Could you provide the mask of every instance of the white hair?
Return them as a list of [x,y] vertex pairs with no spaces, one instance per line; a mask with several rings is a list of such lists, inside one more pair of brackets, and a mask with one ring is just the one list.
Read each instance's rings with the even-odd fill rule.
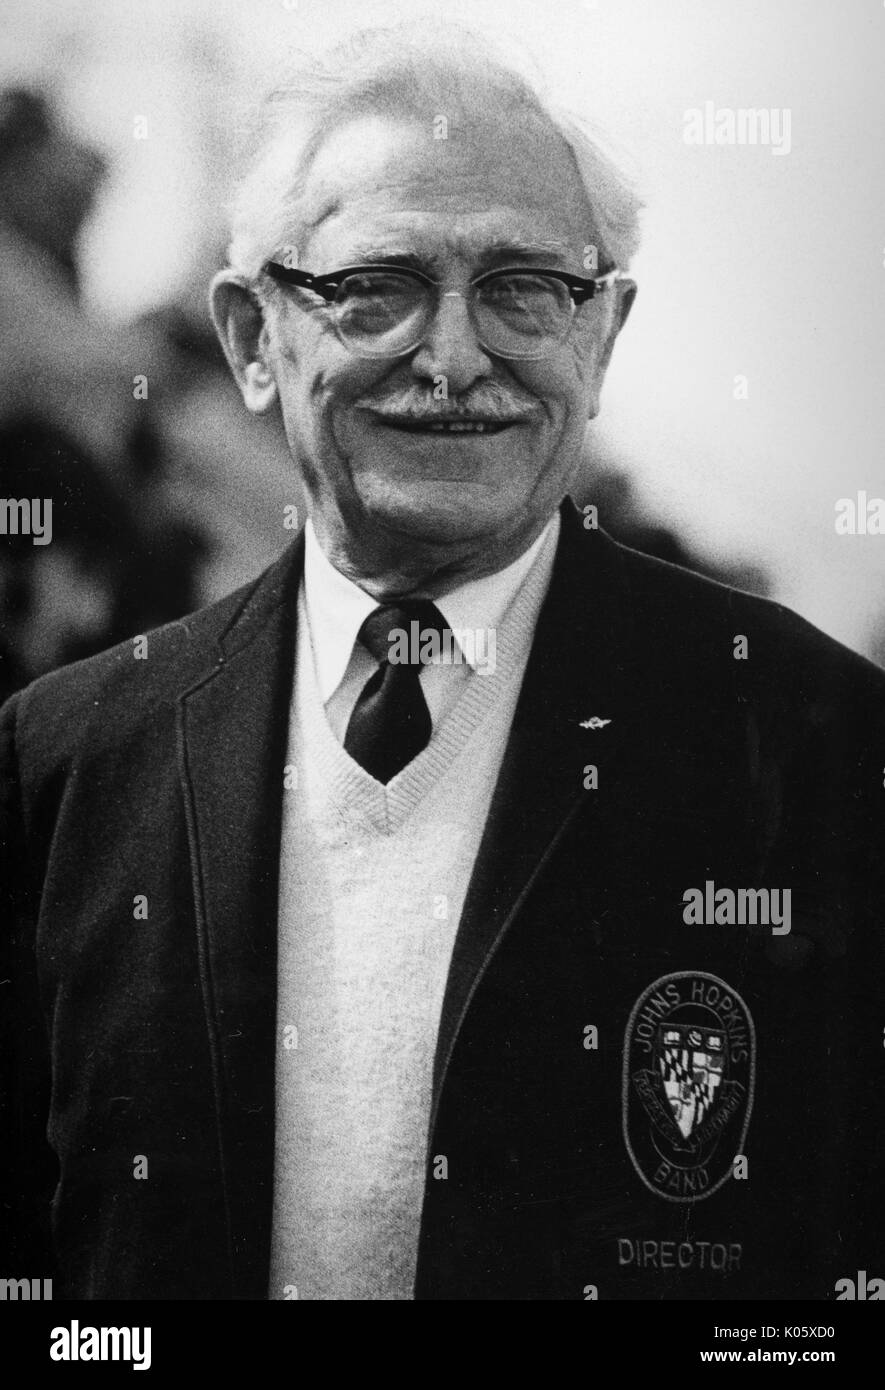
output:
[[600,133],[547,98],[541,83],[496,51],[489,41],[454,25],[426,25],[362,30],[318,56],[304,56],[290,63],[261,106],[252,141],[252,158],[234,201],[229,259],[231,268],[255,283],[266,260],[285,245],[296,244],[305,231],[302,196],[310,163],[328,133],[357,116],[414,114],[430,122],[440,113],[499,123],[509,117],[522,117],[555,130],[570,151],[592,215],[601,266],[604,256],[626,270],[638,246],[641,202],[633,186],[606,151]]

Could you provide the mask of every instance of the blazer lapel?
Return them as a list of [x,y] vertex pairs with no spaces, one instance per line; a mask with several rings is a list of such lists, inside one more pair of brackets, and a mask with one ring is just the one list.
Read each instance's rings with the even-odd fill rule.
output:
[[[273,1192],[278,875],[284,766],[295,646],[295,595],[303,564],[303,537],[266,574],[219,644],[218,663],[179,701],[179,759],[186,810],[203,996],[211,1048],[234,1297],[266,1298]],[[532,884],[575,814],[594,814],[597,798],[584,785],[585,767],[595,765],[600,782],[612,774],[626,727],[631,620],[617,549],[602,532],[585,532],[573,504],[567,501],[550,588],[542,610],[499,777],[459,926],[441,1016],[434,1081],[433,1125],[448,1064],[471,998]]]
[[220,640],[217,664],[179,700],[179,765],[185,801],[202,989],[210,1041],[234,1297],[265,1299],[271,1222],[274,1124],[277,899],[283,779],[295,640],[295,594],[302,567],[303,541],[300,537],[262,579]]
[[561,509],[562,529],[549,590],[541,612],[497,785],[458,928],[443,1005],[436,1054],[431,1133],[450,1058],[472,996],[531,886],[568,824],[576,814],[594,814],[598,798],[584,785],[585,768],[595,765],[601,786],[612,775],[628,722],[628,657],[632,650],[631,617],[617,548],[603,532],[584,532],[579,513],[568,498]]

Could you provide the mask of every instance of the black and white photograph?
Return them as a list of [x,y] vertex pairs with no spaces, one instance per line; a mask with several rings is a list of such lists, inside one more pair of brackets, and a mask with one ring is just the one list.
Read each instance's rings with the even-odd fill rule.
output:
[[265,1328],[286,1339],[305,1314],[242,1309],[243,1302],[572,1301],[629,1306],[586,1313],[600,1351],[634,1340],[644,1319],[686,1364],[846,1362],[874,1322],[834,1304],[885,1300],[885,12],[880,0],[438,0],[68,0],[7,0],[0,23],[0,1014],[1,1131],[0,1327],[41,1313],[43,1330],[19,1341],[23,1367],[120,1360],[122,1369],[184,1369],[164,1330],[201,1302],[208,1326]]

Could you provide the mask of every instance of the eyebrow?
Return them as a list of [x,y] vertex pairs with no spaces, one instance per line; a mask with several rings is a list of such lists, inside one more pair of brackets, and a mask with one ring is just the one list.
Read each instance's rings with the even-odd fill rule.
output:
[[[479,252],[478,265],[483,268],[496,261],[528,265],[551,259],[566,260],[572,249],[566,244],[555,239],[531,242],[502,239],[484,246]],[[355,247],[350,257],[350,265],[390,265],[427,272],[428,268],[435,268],[436,258],[419,254],[415,252],[369,245]]]
[[505,239],[489,244],[482,253],[484,259],[500,256],[507,256],[527,263],[532,260],[536,261],[540,258],[558,258],[565,259],[572,253],[572,248],[565,243],[553,239],[530,242],[515,241]]

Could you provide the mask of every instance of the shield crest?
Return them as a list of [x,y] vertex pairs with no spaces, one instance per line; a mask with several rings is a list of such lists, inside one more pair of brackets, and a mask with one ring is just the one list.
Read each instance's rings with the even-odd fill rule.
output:
[[690,1203],[713,1194],[731,1175],[734,1156],[743,1152],[752,1106],[756,1043],[753,1022],[745,1002],[725,981],[703,972],[679,972],[659,978],[644,991],[631,1012],[624,1038],[623,1117],[625,1141],[631,1160],[644,1184],[665,1200]]
[[687,1140],[713,1109],[722,1080],[727,1046],[727,1037],[723,1032],[699,1029],[683,1024],[660,1026],[658,1033],[658,1062],[666,1095],[681,1134]]

